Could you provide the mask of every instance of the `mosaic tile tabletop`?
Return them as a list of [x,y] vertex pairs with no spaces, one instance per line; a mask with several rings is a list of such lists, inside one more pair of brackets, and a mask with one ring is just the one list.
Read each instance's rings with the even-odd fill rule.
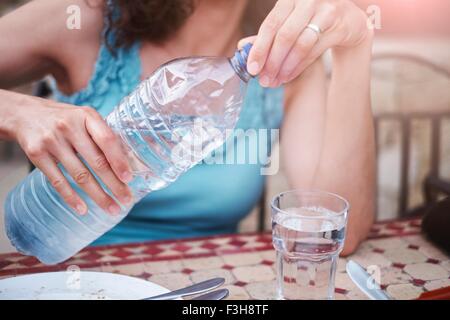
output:
[[[223,277],[227,280],[225,287],[231,291],[228,299],[275,299],[275,253],[272,246],[270,232],[260,234],[241,234],[182,240],[163,241],[87,248],[65,263],[54,266],[46,266],[41,264],[34,258],[14,253],[0,255],[0,279],[23,274],[53,271],[63,271],[74,265],[85,271],[98,271],[118,273],[148,280],[171,289],[178,288],[213,277]],[[450,286],[450,257],[426,240],[420,233],[420,219],[381,222],[374,225],[370,236],[351,257],[339,259],[336,280],[335,299],[368,299],[365,295],[355,286],[345,272],[346,259],[352,259],[366,267],[375,265],[379,267],[382,287],[395,299],[416,299],[422,292]]]

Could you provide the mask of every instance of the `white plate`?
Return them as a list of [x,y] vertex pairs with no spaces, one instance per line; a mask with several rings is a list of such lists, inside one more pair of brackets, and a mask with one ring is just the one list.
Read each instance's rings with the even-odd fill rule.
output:
[[118,299],[131,300],[140,299],[168,292],[170,290],[151,282],[140,279],[122,275],[110,273],[74,271],[68,271],[66,272],[61,272],[41,273],[14,277],[0,280],[0,300],[24,299],[29,300],[103,300]]

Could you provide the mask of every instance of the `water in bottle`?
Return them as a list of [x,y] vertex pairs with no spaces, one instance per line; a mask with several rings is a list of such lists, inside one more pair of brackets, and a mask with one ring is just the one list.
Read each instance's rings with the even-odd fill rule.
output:
[[[234,127],[238,119],[247,83],[251,77],[246,70],[246,62],[251,45],[247,45],[242,50],[238,50],[232,58],[208,57],[195,57],[176,59],[161,66],[148,79],[144,81],[127,97],[122,100],[106,118],[107,123],[121,139],[126,150],[133,173],[133,179],[129,184],[136,202],[150,192],[164,188],[222,144],[226,138],[225,131]],[[120,222],[133,207],[122,207],[121,213],[116,216],[109,215],[93,202],[77,185],[62,166],[59,167],[75,191],[79,193],[88,206],[88,213],[82,216],[78,214],[67,205],[51,185],[43,173],[36,169],[10,192],[5,203],[5,222],[7,234],[11,242],[21,253],[34,256],[47,265],[61,262],[69,258]],[[104,184],[96,177],[106,192],[114,198]]]

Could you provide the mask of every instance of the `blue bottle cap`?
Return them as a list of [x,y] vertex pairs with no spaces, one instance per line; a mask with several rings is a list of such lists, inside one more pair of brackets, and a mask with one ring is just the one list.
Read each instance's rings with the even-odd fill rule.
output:
[[236,50],[234,55],[230,60],[231,63],[234,69],[239,76],[243,81],[248,82],[252,77],[253,76],[249,74],[247,70],[247,61],[252,45],[251,43],[248,43],[241,48],[242,49]]
[[241,50],[241,54],[244,60],[247,61],[250,51],[253,45],[252,43],[248,43],[244,45]]

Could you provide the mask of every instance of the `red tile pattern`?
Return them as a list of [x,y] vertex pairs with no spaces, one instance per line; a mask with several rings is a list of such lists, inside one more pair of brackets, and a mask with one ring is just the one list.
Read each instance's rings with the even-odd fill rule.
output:
[[[56,266],[45,266],[32,257],[23,256],[17,253],[0,255],[0,278],[38,272],[61,271],[72,265],[76,265],[83,270],[92,270],[125,274],[156,282],[171,289],[214,276],[222,276],[227,279],[227,285],[231,291],[230,298],[273,299],[275,290],[274,284],[275,276],[275,256],[271,241],[271,233],[250,233],[246,234],[227,235],[179,240],[171,240],[143,243],[95,247],[85,249],[69,260]],[[364,299],[365,297],[350,280],[345,272],[346,259],[353,259],[365,267],[376,265],[381,267],[381,285],[396,299],[412,299],[428,288],[449,285],[450,271],[450,258],[436,248],[420,235],[420,219],[409,220],[380,222],[374,225],[369,237],[352,257],[340,259],[336,280],[336,296],[340,299]],[[406,265],[397,261],[408,262]]]

